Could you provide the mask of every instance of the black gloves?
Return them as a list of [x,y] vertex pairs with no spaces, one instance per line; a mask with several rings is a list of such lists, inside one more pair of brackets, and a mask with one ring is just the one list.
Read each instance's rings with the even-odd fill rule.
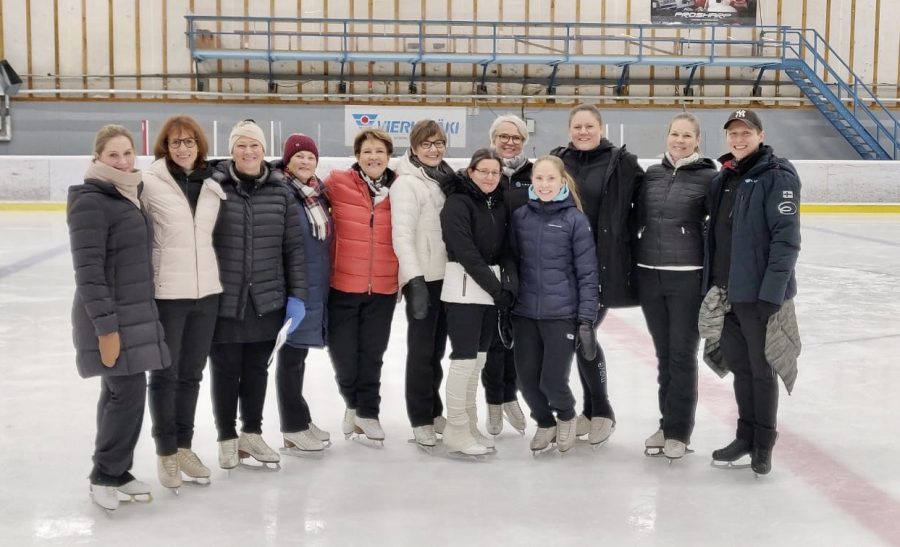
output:
[[502,289],[498,295],[494,297],[494,302],[496,306],[500,309],[507,309],[512,308],[515,302],[515,296],[510,290]]
[[771,316],[775,314],[779,311],[781,307],[780,305],[761,300],[757,300],[757,307],[760,318],[767,321]]
[[412,315],[413,319],[420,320],[425,319],[428,314],[430,303],[430,295],[425,280],[423,276],[419,276],[410,280],[404,288],[405,295],[407,299]]
[[598,351],[598,343],[592,322],[585,320],[579,320],[576,333],[575,345],[576,351],[583,361],[592,361],[597,357]]
[[514,344],[512,324],[510,314],[508,308],[499,308],[498,313],[498,332],[500,341],[506,350],[512,349]]

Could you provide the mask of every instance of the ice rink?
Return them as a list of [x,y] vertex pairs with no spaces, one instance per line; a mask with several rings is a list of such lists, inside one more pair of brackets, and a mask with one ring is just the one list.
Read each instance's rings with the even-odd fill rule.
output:
[[[325,351],[311,351],[305,390],[316,423],[331,432],[334,444],[319,458],[283,457],[281,471],[219,470],[207,375],[201,390],[193,448],[213,470],[211,487],[184,485],[177,496],[159,486],[148,414],[135,456],[134,475],[154,486],[152,504],[124,503],[110,518],[89,501],[88,487],[99,380],[80,380],[74,365],[70,323],[73,277],[64,212],[0,212],[0,512],[0,544],[253,546],[258,545],[632,545],[865,546],[900,544],[900,215],[804,215],[796,305],[804,346],[793,396],[781,391],[779,435],[771,474],[756,480],[751,470],[723,470],[710,467],[710,452],[733,439],[736,412],[729,378],[721,380],[701,363],[700,398],[691,454],[673,464],[643,455],[643,440],[657,429],[655,356],[639,310],[614,310],[599,332],[609,365],[610,396],[619,422],[609,442],[594,451],[584,440],[565,456],[553,452],[535,458],[528,449],[533,423],[524,438],[504,424],[495,455],[480,461],[465,461],[423,452],[407,441],[412,437],[403,402],[406,321],[399,305],[383,372],[381,419],[388,436],[382,449],[340,436],[343,407]],[[272,370],[263,435],[272,447],[281,446]],[[480,418],[484,417],[483,392],[479,386]]]

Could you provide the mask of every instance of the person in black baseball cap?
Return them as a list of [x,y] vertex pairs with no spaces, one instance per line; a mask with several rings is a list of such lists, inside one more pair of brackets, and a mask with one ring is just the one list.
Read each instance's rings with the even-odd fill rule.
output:
[[[776,425],[779,390],[775,373],[782,378],[789,394],[796,378],[796,360],[800,348],[793,303],[797,288],[794,270],[800,248],[800,181],[794,166],[787,160],[776,156],[772,148],[764,143],[765,134],[759,116],[749,109],[739,108],[731,113],[724,125],[729,152],[719,158],[723,170],[712,180],[709,193],[709,224],[705,246],[703,286],[708,291],[700,312],[701,336],[707,339],[703,359],[722,375],[732,371],[738,412],[735,440],[712,454],[714,464],[730,466],[747,455],[751,456],[750,466],[758,476],[771,471],[773,449],[777,438]],[[779,355],[767,355],[766,347],[786,347]]]

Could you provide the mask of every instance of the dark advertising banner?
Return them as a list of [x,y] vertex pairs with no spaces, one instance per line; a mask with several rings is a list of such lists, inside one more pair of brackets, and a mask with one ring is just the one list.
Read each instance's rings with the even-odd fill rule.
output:
[[729,25],[746,26],[756,26],[757,0],[650,0],[651,6],[651,21],[655,24],[709,24],[713,23]]

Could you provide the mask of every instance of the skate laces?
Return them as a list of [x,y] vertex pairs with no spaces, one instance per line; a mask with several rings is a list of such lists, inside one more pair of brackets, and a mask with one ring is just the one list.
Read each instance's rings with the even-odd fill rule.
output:
[[179,471],[179,467],[176,455],[172,455],[170,456],[164,456],[160,458],[160,462],[164,469],[167,474],[172,476],[176,475]]
[[202,467],[203,465],[201,461],[197,455],[191,450],[185,450],[180,452],[180,455],[184,461],[184,462],[191,466]]

